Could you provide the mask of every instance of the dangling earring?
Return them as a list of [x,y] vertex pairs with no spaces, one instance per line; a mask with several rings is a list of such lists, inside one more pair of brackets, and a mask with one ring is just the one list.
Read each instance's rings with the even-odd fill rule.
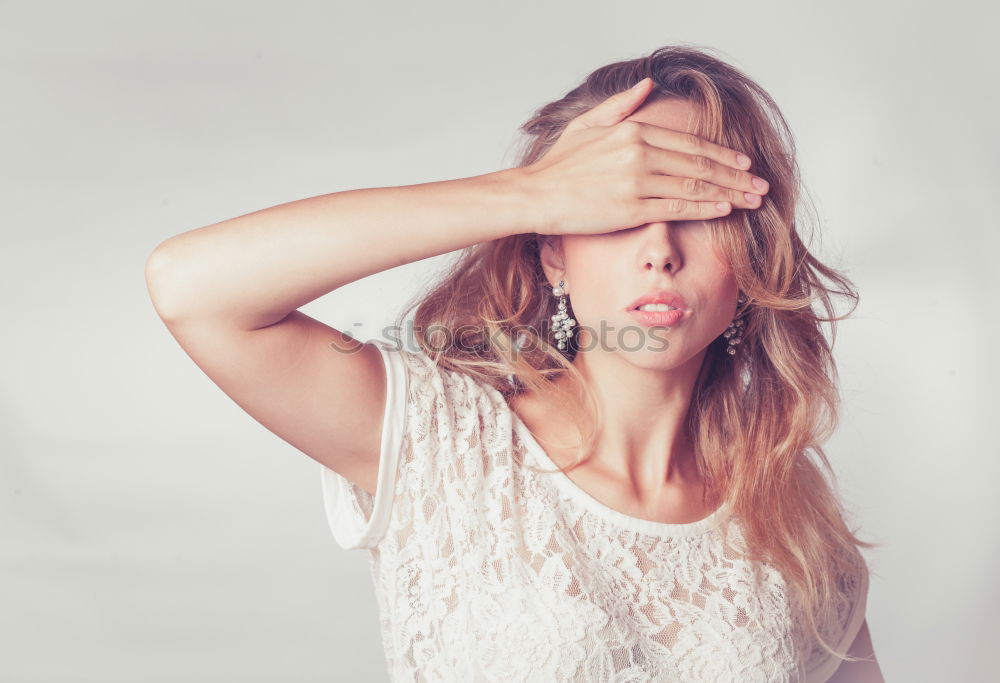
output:
[[[743,313],[739,312],[734,318],[727,329],[723,334],[723,337],[728,338],[728,345],[726,350],[729,355],[736,355],[736,346],[742,341],[742,337],[744,322]],[[737,310],[747,302],[745,295],[739,294],[737,302]]]
[[558,313],[551,316],[554,332],[554,336],[557,341],[558,348],[562,351],[566,350],[567,344],[572,338],[573,331],[572,328],[576,325],[576,321],[568,316],[567,309],[567,302],[564,289],[564,281],[560,280],[559,285],[551,289],[554,296],[560,297],[558,303]]

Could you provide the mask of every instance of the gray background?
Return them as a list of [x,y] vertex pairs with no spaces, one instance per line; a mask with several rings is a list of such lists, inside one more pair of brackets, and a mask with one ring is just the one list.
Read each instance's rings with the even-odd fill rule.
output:
[[[409,184],[485,173],[512,164],[516,128],[537,106],[566,92],[594,68],[674,42],[711,46],[770,89],[795,131],[802,168],[825,228],[817,252],[852,277],[863,295],[856,315],[840,326],[836,349],[842,374],[844,420],[828,451],[864,537],[887,545],[869,557],[873,572],[867,617],[883,670],[890,681],[987,680],[999,637],[1000,510],[993,501],[1000,465],[995,437],[998,370],[996,189],[999,178],[995,22],[986,4],[838,3],[592,3],[579,0],[535,6],[528,3],[3,3],[0,25],[3,327],[0,361],[0,681],[296,681],[387,680],[366,556],[335,546],[322,510],[317,464],[257,424],[200,373],[158,320],[146,294],[142,267],[153,246],[173,234],[293,199],[353,188]],[[302,310],[362,339],[376,338],[417,284],[443,263],[439,257],[367,278],[308,305]]]

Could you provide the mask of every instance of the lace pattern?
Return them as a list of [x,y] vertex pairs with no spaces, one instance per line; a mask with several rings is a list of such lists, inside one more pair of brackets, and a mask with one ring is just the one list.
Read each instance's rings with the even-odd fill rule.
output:
[[[426,356],[375,341],[385,364],[388,388],[376,496],[320,465],[325,512],[335,540],[342,548],[367,550],[379,608],[383,645],[392,681],[745,681],[827,681],[841,661],[808,643],[780,573],[768,566],[743,560],[739,525],[731,522],[728,545],[722,542],[719,511],[691,524],[667,524],[630,517],[601,504],[562,473],[537,473],[525,466],[556,468],[499,392],[464,375],[439,368]],[[864,619],[868,571],[859,554],[855,573],[842,579],[838,623],[823,628],[832,641],[846,650]]]

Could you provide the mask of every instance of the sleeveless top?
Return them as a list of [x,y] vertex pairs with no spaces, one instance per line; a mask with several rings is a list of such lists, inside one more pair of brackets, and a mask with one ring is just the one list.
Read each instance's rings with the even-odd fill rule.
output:
[[[326,517],[336,543],[344,549],[366,549],[376,594],[383,646],[391,681],[560,681],[823,682],[833,674],[842,661],[809,642],[780,572],[767,565],[741,559],[739,523],[731,522],[729,545],[722,543],[719,521],[724,505],[704,519],[690,523],[664,523],[628,516],[594,499],[555,466],[499,391],[466,375],[441,368],[425,355],[373,340],[382,356],[388,380],[375,496],[323,465],[319,467]],[[821,626],[821,633],[842,652],[851,644],[865,616],[869,573],[859,552],[851,574],[839,577],[838,622]]]

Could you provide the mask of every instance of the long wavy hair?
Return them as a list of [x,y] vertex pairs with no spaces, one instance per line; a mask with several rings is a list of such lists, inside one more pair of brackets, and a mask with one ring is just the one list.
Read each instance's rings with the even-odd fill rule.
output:
[[[516,165],[523,168],[544,156],[573,118],[649,76],[655,85],[645,102],[682,97],[699,111],[699,136],[752,156],[754,172],[771,183],[759,209],[737,210],[711,221],[711,236],[730,263],[741,291],[746,297],[742,340],[735,355],[727,354],[728,340],[721,336],[709,344],[693,393],[685,427],[693,442],[698,470],[706,483],[706,496],[713,504],[729,503],[724,522],[738,517],[745,540],[744,556],[778,568],[804,611],[809,632],[826,651],[846,660],[856,661],[831,647],[816,624],[836,623],[837,582],[859,562],[868,571],[858,548],[882,545],[860,540],[847,526],[835,474],[821,446],[834,432],[838,419],[838,375],[832,354],[837,322],[854,312],[859,296],[846,276],[816,259],[800,236],[800,228],[815,220],[801,199],[801,183],[792,134],[774,99],[747,75],[701,48],[671,44],[643,57],[602,66],[562,97],[539,108],[521,128],[525,138]],[[401,324],[414,308],[413,331],[418,344],[440,367],[467,374],[510,397],[531,389],[569,414],[579,427],[578,459],[564,473],[586,461],[603,421],[599,403],[571,361],[579,351],[571,340],[565,352],[549,342],[556,301],[541,266],[539,249],[550,236],[523,232],[468,247],[442,272],[440,278],[405,307],[396,323]],[[833,297],[845,298],[852,305],[846,313],[836,316]],[[829,342],[820,323],[829,323]]]

